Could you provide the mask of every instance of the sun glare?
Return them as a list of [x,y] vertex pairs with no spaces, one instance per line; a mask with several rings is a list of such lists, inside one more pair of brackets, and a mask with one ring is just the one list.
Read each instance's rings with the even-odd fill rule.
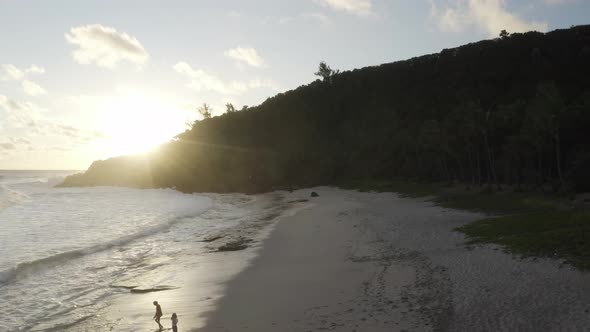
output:
[[113,156],[146,152],[171,139],[177,134],[183,131],[186,118],[186,112],[177,107],[158,98],[140,94],[131,94],[113,98],[102,107],[103,111],[101,115],[102,122],[101,126],[108,139],[108,153]]

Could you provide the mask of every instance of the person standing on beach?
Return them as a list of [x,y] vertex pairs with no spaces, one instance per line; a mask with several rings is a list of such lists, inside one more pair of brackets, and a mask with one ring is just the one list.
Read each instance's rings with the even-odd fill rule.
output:
[[172,330],[173,332],[177,332],[178,330],[178,326],[177,328],[178,321],[177,314],[175,313],[173,313],[171,317],[172,326]]
[[163,315],[161,307],[157,301],[154,301],[153,303],[156,307],[156,311],[154,317],[153,317],[159,326],[160,329],[164,328],[163,327],[160,323],[160,319]]

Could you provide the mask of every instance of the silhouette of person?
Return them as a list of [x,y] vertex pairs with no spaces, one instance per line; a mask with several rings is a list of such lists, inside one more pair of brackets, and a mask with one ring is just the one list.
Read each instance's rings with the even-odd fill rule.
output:
[[160,323],[160,319],[163,315],[161,307],[157,301],[155,301],[154,300],[153,305],[156,306],[156,311],[154,317],[153,317],[159,326],[160,329],[164,328],[163,327]]
[[178,330],[178,326],[177,328],[178,321],[177,314],[175,313],[173,313],[171,317],[172,326],[172,330],[173,332],[177,332]]

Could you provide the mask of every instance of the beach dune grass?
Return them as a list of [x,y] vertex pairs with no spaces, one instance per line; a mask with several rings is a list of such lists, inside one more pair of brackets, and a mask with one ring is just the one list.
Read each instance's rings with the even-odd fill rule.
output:
[[340,187],[363,191],[386,192],[397,192],[403,197],[428,197],[437,205],[449,208],[480,212],[490,216],[456,229],[469,237],[468,244],[494,243],[503,246],[508,252],[525,257],[548,257],[561,259],[581,270],[590,270],[590,212],[572,208],[566,196],[529,192],[493,191],[482,190],[482,186],[469,188],[466,184],[452,185],[442,183],[414,182],[401,180],[395,181],[362,180],[348,183]]
[[456,229],[470,237],[469,244],[484,243],[495,243],[503,246],[510,252],[526,257],[547,257],[564,259],[568,263],[582,270],[590,270],[590,214],[586,212],[555,210],[545,210],[538,212],[490,218],[480,220]]
[[484,186],[470,186],[463,184],[456,185],[445,183],[436,183],[416,181],[397,180],[391,181],[369,180],[359,180],[346,183],[338,186],[345,189],[354,189],[366,192],[396,192],[402,197],[418,198],[423,197],[431,198],[437,205],[450,208],[466,210],[496,215],[500,214],[519,213],[555,207],[568,204],[563,197],[545,195],[541,193],[498,191],[486,191]]

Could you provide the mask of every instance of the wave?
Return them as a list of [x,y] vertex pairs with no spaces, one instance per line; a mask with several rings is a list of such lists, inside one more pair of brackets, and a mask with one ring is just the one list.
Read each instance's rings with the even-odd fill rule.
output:
[[18,204],[31,198],[23,193],[13,190],[2,184],[0,184],[0,210],[8,207],[14,205]]
[[65,177],[76,172],[74,171],[3,171],[9,173],[0,173],[0,184],[17,185],[26,185],[30,184],[37,185],[51,185],[53,186],[63,181]]
[[37,273],[82,257],[101,252],[116,247],[128,244],[136,240],[162,232],[168,229],[177,223],[191,217],[195,217],[201,214],[207,210],[210,206],[205,206],[200,209],[189,214],[181,215],[171,219],[166,222],[145,229],[135,233],[117,238],[113,240],[91,246],[84,248],[69,251],[42,258],[28,262],[24,262],[5,270],[0,271],[0,286],[11,282],[15,280],[23,279],[30,275]]

